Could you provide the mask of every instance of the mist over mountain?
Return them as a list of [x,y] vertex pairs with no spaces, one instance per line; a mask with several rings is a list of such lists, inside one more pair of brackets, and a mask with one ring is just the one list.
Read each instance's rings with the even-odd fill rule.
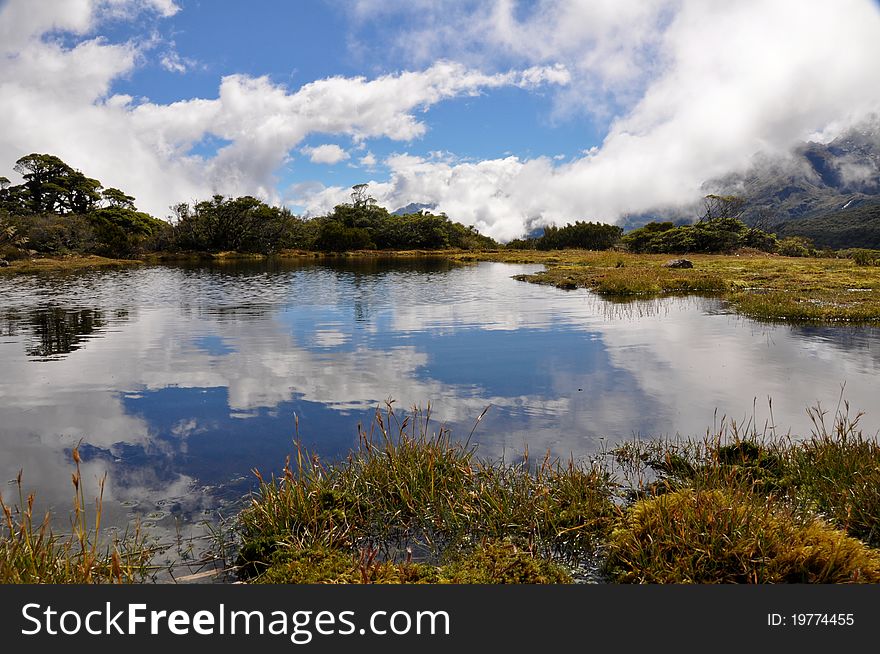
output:
[[875,118],[847,131],[827,143],[809,142],[794,148],[788,155],[780,156],[757,155],[751,169],[741,174],[733,174],[706,184],[707,192],[740,195],[749,202],[743,218],[753,224],[776,225],[794,220],[811,219],[847,209],[854,209],[880,200],[880,119]]
[[[861,247],[880,248],[880,117],[874,116],[826,142],[811,141],[800,144],[785,154],[770,155],[763,153],[755,155],[751,166],[744,172],[731,174],[706,182],[703,187],[706,194],[735,195],[746,199],[746,205],[741,218],[748,224],[773,231],[782,236],[804,236],[813,240],[819,247]],[[657,212],[648,212],[626,216],[620,224],[627,230],[639,227],[653,220],[670,221],[680,224],[692,223],[704,213],[704,206],[699,204]]]

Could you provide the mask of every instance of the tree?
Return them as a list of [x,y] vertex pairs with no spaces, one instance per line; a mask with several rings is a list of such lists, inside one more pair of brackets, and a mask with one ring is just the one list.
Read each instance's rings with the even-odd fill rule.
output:
[[704,197],[705,212],[701,220],[706,221],[722,218],[737,218],[742,215],[746,205],[746,200],[741,197],[733,195],[722,195],[711,194]]
[[53,155],[33,153],[17,160],[14,169],[25,179],[22,199],[31,213],[65,213],[84,214],[93,209],[101,197],[99,191],[101,184],[98,180],[92,179],[73,169],[59,158]]
[[15,171],[22,175],[25,181],[24,186],[27,192],[29,204],[29,208],[32,213],[49,213],[54,211],[58,196],[65,191],[63,186],[59,183],[64,176],[71,174],[73,170],[59,158],[52,155],[32,153],[17,160],[14,167]]
[[376,203],[376,199],[370,196],[368,190],[369,185],[365,183],[353,185],[351,196],[353,206],[359,208],[371,206]]
[[103,199],[111,207],[135,210],[135,198],[118,189],[110,187],[103,190],[101,195]]

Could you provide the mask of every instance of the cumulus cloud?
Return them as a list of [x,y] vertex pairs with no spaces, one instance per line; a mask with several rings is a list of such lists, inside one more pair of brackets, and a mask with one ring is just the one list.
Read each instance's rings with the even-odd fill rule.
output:
[[[408,142],[425,134],[426,126],[415,114],[443,100],[505,86],[533,88],[539,85],[566,83],[566,71],[558,66],[542,66],[489,75],[455,62],[439,61],[425,69],[381,76],[374,79],[335,77],[317,80],[292,91],[266,78],[232,74],[221,79],[217,98],[194,98],[165,105],[112,94],[113,82],[129,73],[157,47],[153,38],[116,44],[90,36],[106,17],[132,17],[147,10],[158,16],[171,16],[178,8],[171,0],[82,0],[38,3],[10,0],[0,11],[0,48],[5,70],[0,83],[0,114],[5,126],[0,138],[0,161],[11,162],[30,151],[50,152],[109,185],[122,188],[135,195],[141,208],[163,217],[171,204],[219,193],[256,195],[270,202],[279,202],[275,172],[308,134],[318,132],[348,136],[357,143],[377,136]],[[211,136],[229,143],[212,156],[192,155],[192,148]],[[183,72],[190,64],[174,54],[173,48],[158,56],[158,63],[173,72]],[[316,161],[329,162],[340,154],[330,146],[316,148],[311,154]],[[46,36],[58,30],[83,37],[72,46]]]
[[[0,81],[0,160],[10,162],[30,151],[52,152],[108,184],[130,190],[144,209],[163,216],[171,203],[215,194],[251,194],[278,203],[277,172],[309,135],[319,133],[350,138],[355,151],[377,137],[400,141],[405,154],[387,159],[388,175],[374,182],[371,194],[391,209],[414,202],[431,205],[500,239],[515,238],[534,226],[561,223],[580,218],[615,221],[628,214],[665,210],[699,201],[705,181],[746,168],[756,153],[785,153],[793,144],[818,135],[827,140],[880,109],[880,9],[874,0],[598,0],[540,0],[527,4],[510,0],[435,2],[424,0],[352,0],[350,16],[384,25],[392,14],[410,21],[382,42],[397,60],[416,69],[377,77],[329,77],[292,90],[265,77],[232,74],[221,79],[217,96],[163,104],[112,94],[113,84],[151,56],[171,71],[188,65],[150,40],[113,43],[94,36],[104,18],[134,17],[143,11],[162,18],[179,10],[172,0],[10,0],[0,8],[0,49],[5,73]],[[606,131],[602,144],[569,161],[551,155],[475,161],[425,155],[410,145],[427,133],[423,112],[442,101],[503,87],[553,89],[557,120],[590,121]],[[348,189],[298,184],[297,202],[315,214],[348,197]],[[341,146],[319,146],[308,152],[315,162],[340,162]],[[193,148],[208,138],[226,143],[213,155],[194,155]],[[358,163],[375,173],[376,158],[368,152]],[[51,37],[59,31],[79,36],[71,44]]]
[[364,156],[359,159],[359,164],[369,170],[373,169],[377,165],[378,161],[374,154],[372,152],[368,151]]
[[350,154],[337,144],[325,144],[314,147],[306,147],[302,149],[303,153],[309,156],[311,162],[314,163],[331,165],[350,159]]
[[[615,221],[625,215],[688,205],[700,199],[705,181],[747,167],[755,153],[784,153],[794,144],[821,133],[826,140],[880,110],[880,11],[874,0],[803,0],[748,0],[732,3],[721,0],[541,0],[528,10],[512,0],[456,4],[452,12],[446,3],[378,3],[373,0],[357,0],[354,5],[357,16],[386,18],[389,12],[418,12],[424,29],[402,30],[396,48],[418,61],[455,45],[469,57],[480,61],[505,60],[537,65],[550,60],[564,65],[570,82],[559,94],[559,111],[610,116],[602,146],[562,166],[542,157],[524,161],[516,157],[451,166],[413,158],[391,161],[391,179],[372,192],[380,201],[395,205],[403,199],[434,204],[456,218],[482,227],[495,237],[508,238],[522,234],[530,225],[559,223],[581,218]],[[309,206],[314,211],[337,191],[326,188]]]

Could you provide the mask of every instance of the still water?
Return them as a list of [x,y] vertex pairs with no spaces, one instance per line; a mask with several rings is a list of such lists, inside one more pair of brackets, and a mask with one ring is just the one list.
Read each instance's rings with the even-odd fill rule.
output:
[[563,291],[510,279],[541,267],[486,263],[459,267],[440,260],[372,260],[358,263],[263,263],[200,267],[157,267],[0,279],[0,489],[7,500],[16,490],[11,481],[22,468],[26,487],[37,491],[40,507],[66,511],[70,501],[71,447],[81,442],[85,476],[92,483],[106,472],[105,504],[110,522],[120,526],[135,518],[162,532],[231,510],[254,485],[251,470],[277,471],[291,450],[297,416],[300,440],[326,459],[344,455],[357,441],[357,423],[368,423],[375,408],[391,398],[398,410],[430,403],[434,417],[465,439],[484,408],[491,407],[472,438],[484,457],[513,459],[524,451],[583,457],[628,438],[702,434],[722,417],[765,425],[772,414],[778,432],[809,433],[805,407],[819,401],[833,411],[843,386],[853,411],[866,410],[863,426],[873,435],[880,424],[880,331],[875,329],[771,326],[735,316],[716,298],[676,298],[624,304],[609,303],[586,291]]

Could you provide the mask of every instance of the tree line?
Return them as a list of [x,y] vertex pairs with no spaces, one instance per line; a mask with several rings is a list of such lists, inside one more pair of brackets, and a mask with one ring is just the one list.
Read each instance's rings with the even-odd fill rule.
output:
[[472,228],[450,220],[445,214],[417,213],[397,216],[378,206],[363,183],[353,187],[351,202],[339,205],[326,215],[308,219],[293,214],[289,209],[271,206],[251,196],[233,198],[215,194],[210,200],[173,205],[170,221],[160,220],[136,209],[134,197],[91,178],[50,154],[30,154],[16,161],[14,169],[24,181],[14,186],[7,177],[0,177],[0,259],[14,259],[32,253],[49,255],[90,254],[127,258],[151,252],[216,252],[227,251],[268,254],[287,249],[335,252],[361,249],[473,249],[498,247],[498,243]]
[[[96,254],[113,257],[131,257],[152,252],[235,252],[269,254],[288,249],[333,252],[367,249],[391,250],[484,249],[499,248],[499,244],[471,227],[452,221],[446,215],[427,212],[396,215],[377,205],[365,183],[352,187],[351,201],[336,206],[329,214],[309,219],[294,215],[288,208],[271,206],[251,196],[233,198],[217,195],[206,201],[175,204],[170,221],[160,220],[136,209],[135,198],[118,189],[106,187],[52,155],[35,153],[20,158],[13,167],[24,181],[14,186],[7,177],[0,177],[0,259],[12,259],[30,255]],[[708,195],[705,201],[705,212],[695,223],[682,225],[657,220],[625,234],[619,226],[581,220],[561,227],[548,226],[541,236],[511,241],[505,247],[515,249],[551,250],[569,248],[600,250],[620,248],[636,253],[722,253],[748,248],[794,256],[815,254],[811,242],[801,237],[778,238],[775,234],[747,225],[740,218],[746,203],[736,196]]]

